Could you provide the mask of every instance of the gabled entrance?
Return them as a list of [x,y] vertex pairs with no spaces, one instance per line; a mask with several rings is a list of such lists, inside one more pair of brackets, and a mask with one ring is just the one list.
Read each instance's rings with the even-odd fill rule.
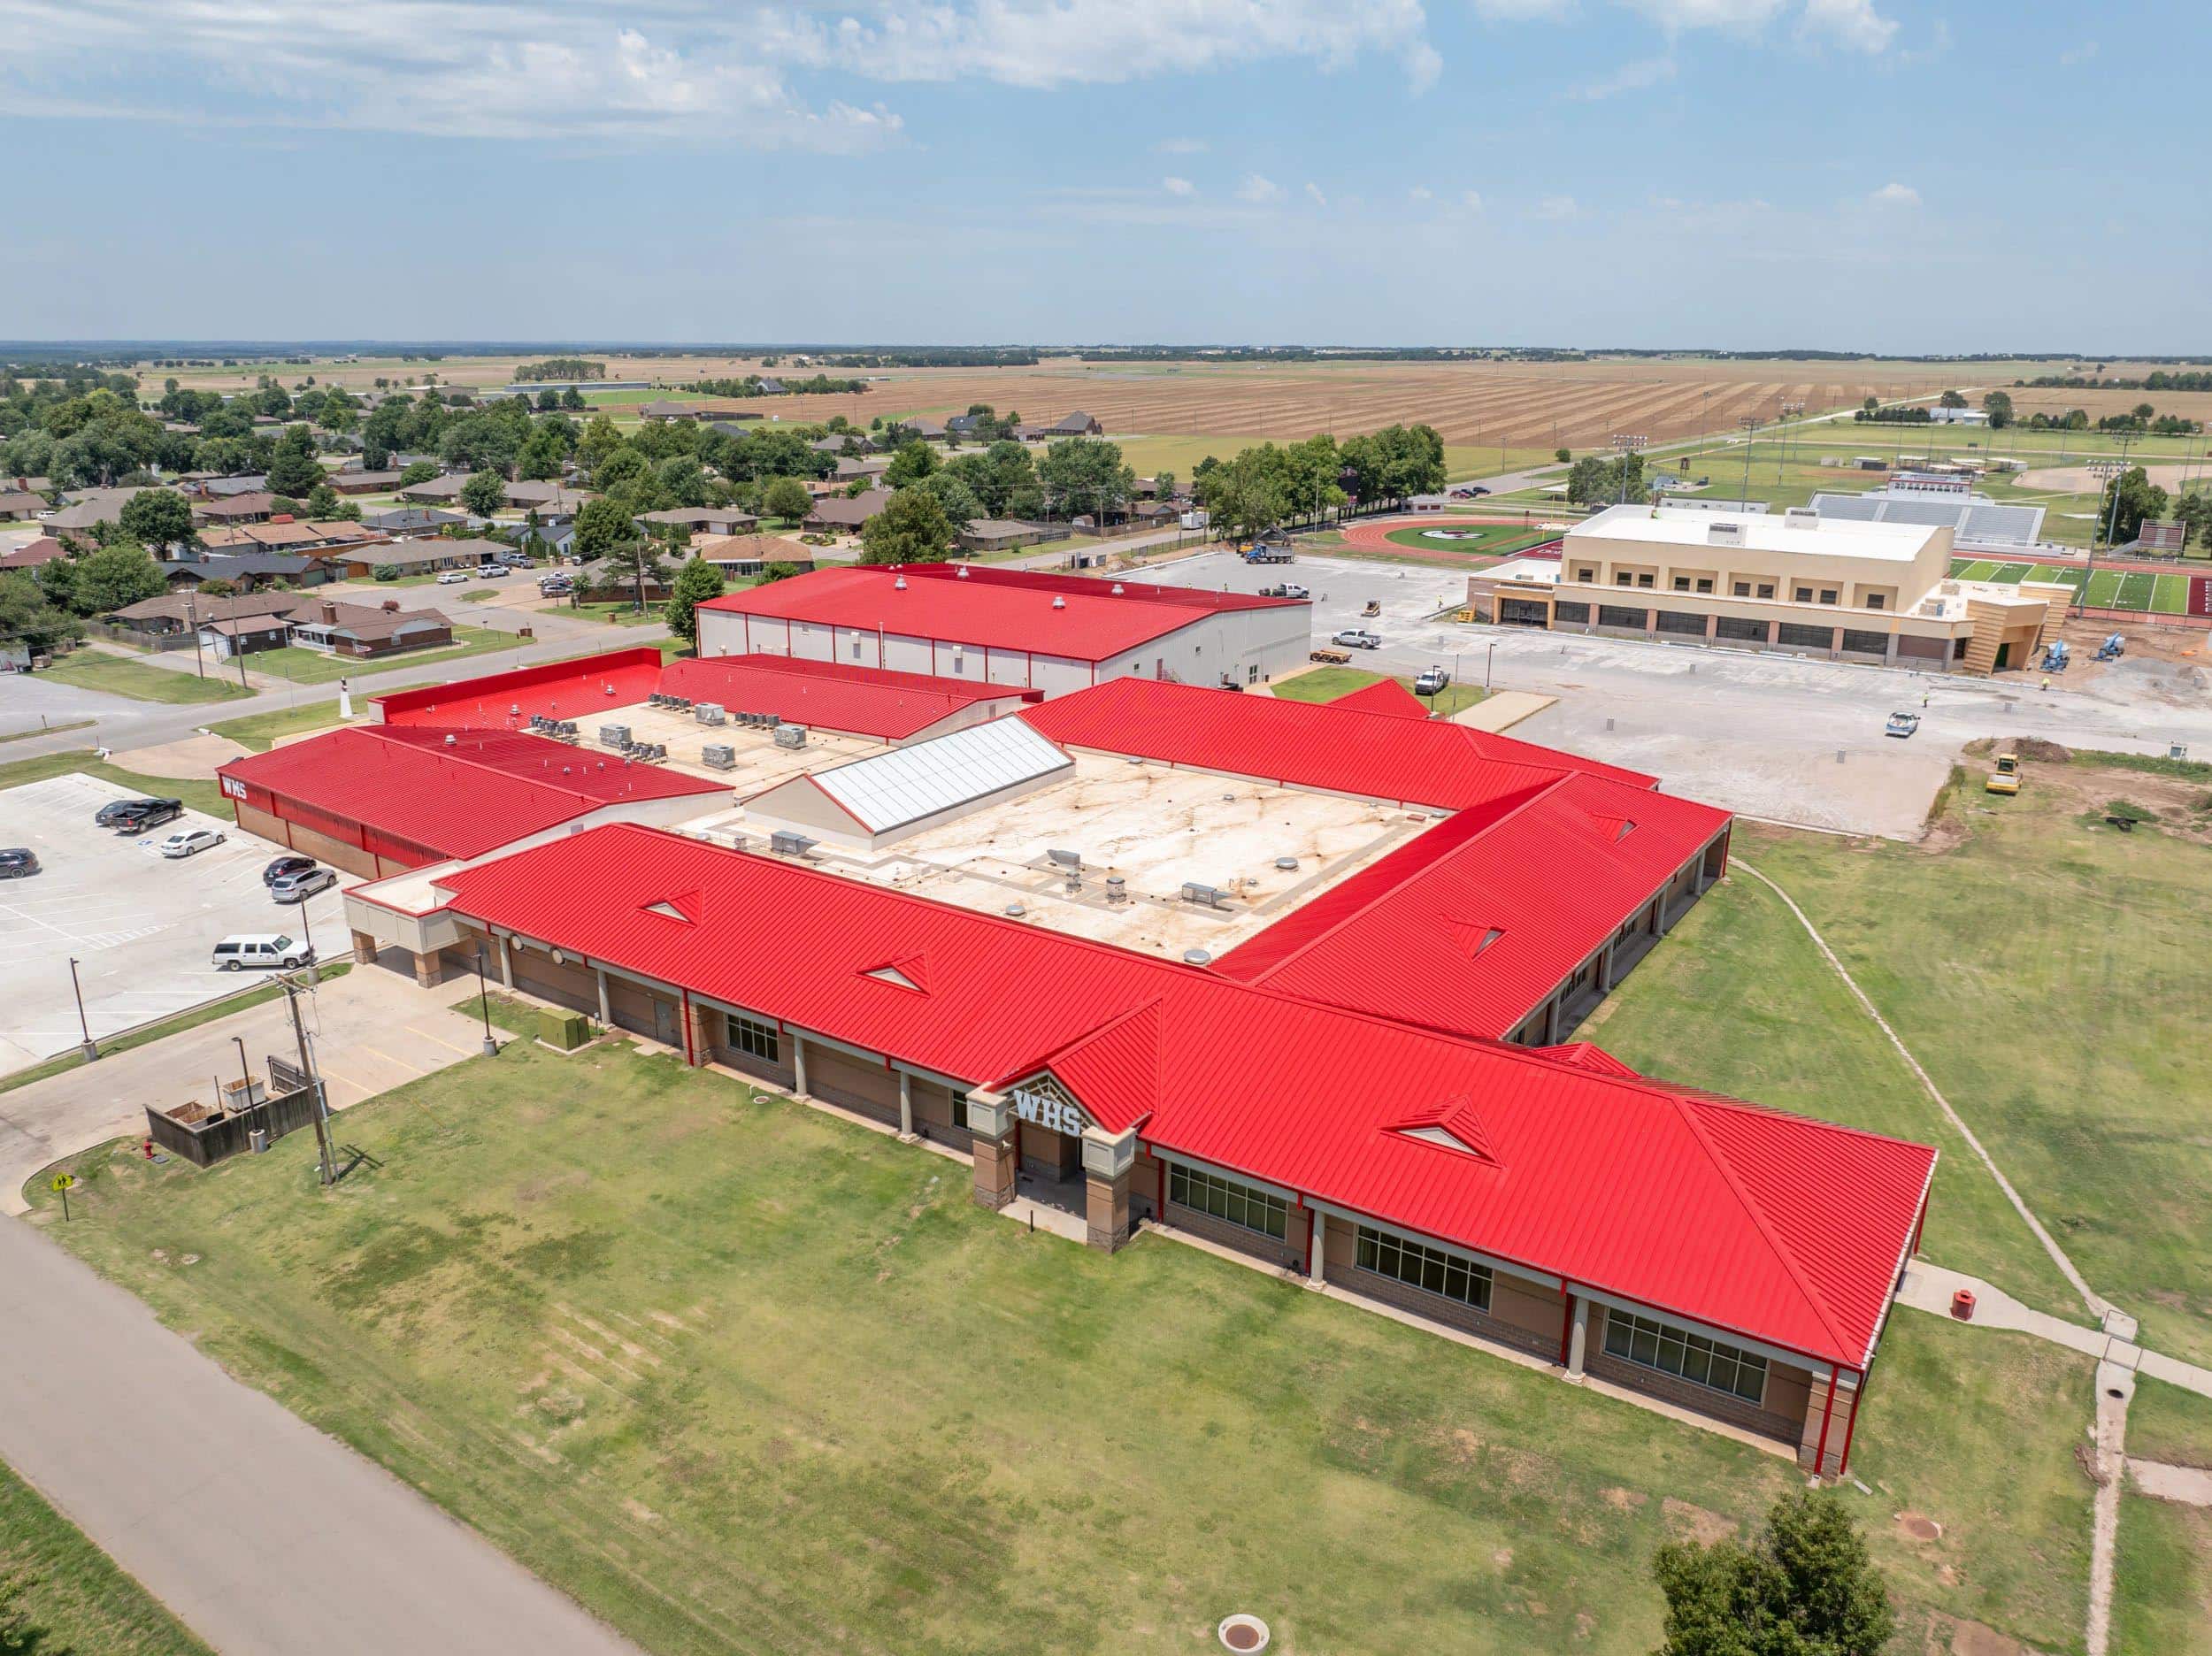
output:
[[1105,1132],[1063,1081],[1048,1069],[998,1091],[976,1091],[969,1096],[969,1121],[974,1134],[974,1196],[979,1204],[998,1210],[1019,1196],[1085,1215],[1089,1245],[1111,1252],[1125,1244],[1129,1236],[1129,1180],[1135,1156],[1135,1130],[1115,1135]]

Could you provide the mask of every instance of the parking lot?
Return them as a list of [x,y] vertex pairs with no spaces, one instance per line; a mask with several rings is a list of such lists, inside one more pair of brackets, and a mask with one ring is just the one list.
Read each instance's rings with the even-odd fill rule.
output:
[[[38,855],[43,872],[0,885],[0,1071],[17,1069],[73,1047],[81,1039],[67,962],[78,960],[87,1021],[96,1039],[162,1017],[246,985],[247,977],[216,971],[208,957],[215,941],[233,932],[307,932],[326,959],[343,957],[346,935],[337,888],[321,893],[305,907],[276,904],[262,884],[259,872],[279,848],[193,810],[138,839],[122,839],[93,824],[101,806],[132,794],[114,783],[73,773],[0,792],[0,846],[27,846]],[[185,860],[164,859],[155,847],[173,831],[209,827],[229,835],[226,842]]]

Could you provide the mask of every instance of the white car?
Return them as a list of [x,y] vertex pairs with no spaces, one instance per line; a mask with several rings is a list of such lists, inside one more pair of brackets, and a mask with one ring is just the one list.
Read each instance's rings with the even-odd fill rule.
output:
[[436,578],[436,584],[458,584],[466,582],[470,578],[466,571],[456,569],[442,571]]
[[159,844],[158,849],[162,857],[173,859],[188,857],[225,842],[226,836],[219,832],[209,830],[187,830],[173,833]]

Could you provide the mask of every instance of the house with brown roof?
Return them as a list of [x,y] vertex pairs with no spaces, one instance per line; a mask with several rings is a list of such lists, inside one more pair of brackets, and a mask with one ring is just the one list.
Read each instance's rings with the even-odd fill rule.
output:
[[54,559],[66,555],[67,549],[61,541],[51,536],[42,536],[4,554],[0,554],[0,569],[34,569]]
[[271,492],[261,491],[237,494],[227,498],[210,499],[196,505],[192,514],[195,521],[201,524],[237,525],[264,521],[271,515],[276,497]]
[[510,508],[525,510],[538,510],[541,516],[549,512],[573,513],[580,510],[584,504],[596,497],[595,492],[575,489],[556,482],[545,480],[520,480],[506,485],[504,501]]
[[171,492],[152,487],[127,487],[92,489],[75,492],[66,504],[44,520],[50,530],[88,532],[97,524],[119,522],[121,509],[138,494],[151,492]]
[[396,468],[379,471],[343,471],[329,473],[325,480],[336,494],[350,496],[396,490],[403,473]]
[[867,522],[884,510],[895,492],[889,488],[876,487],[852,497],[838,496],[819,500],[803,523],[803,528],[818,533],[856,533]]
[[798,541],[771,534],[755,533],[730,535],[694,541],[691,555],[704,560],[732,577],[753,577],[764,573],[768,564],[785,564],[804,572],[816,568],[816,549]]
[[425,537],[346,549],[332,556],[350,579],[370,578],[377,567],[389,565],[405,575],[421,575],[450,569],[475,570],[511,549],[500,541],[481,538]]
[[397,497],[403,501],[425,504],[435,504],[456,501],[467,480],[466,474],[449,473],[399,489]]
[[1042,435],[1048,440],[1074,437],[1097,437],[1104,434],[1104,428],[1097,419],[1085,412],[1077,410],[1056,422],[1042,428]]
[[292,616],[291,641],[303,648],[349,658],[363,659],[450,644],[453,639],[450,619],[436,610],[404,610],[392,599],[371,606],[328,599],[317,599],[302,605]]
[[0,490],[0,521],[29,521],[48,510],[48,502],[42,495],[26,490]]
[[232,621],[284,614],[302,603],[300,594],[289,593],[263,593],[221,598],[203,598],[190,591],[173,591],[129,605],[100,618],[104,624],[147,640],[175,636],[213,621]]
[[638,515],[637,522],[685,526],[695,534],[703,533],[717,536],[740,536],[756,528],[759,520],[756,516],[735,507],[676,508]]
[[976,552],[999,551],[1041,543],[1054,533],[1047,526],[1020,520],[977,519],[971,522],[958,536],[957,544],[964,549]]
[[275,551],[302,553],[333,548],[349,548],[380,541],[383,534],[346,519],[303,520],[281,515],[265,523],[250,523],[206,530],[199,536],[202,547],[217,551]]

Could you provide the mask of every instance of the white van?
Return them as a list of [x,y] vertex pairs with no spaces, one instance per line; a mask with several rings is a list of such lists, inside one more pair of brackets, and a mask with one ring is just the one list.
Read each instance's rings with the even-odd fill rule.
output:
[[309,962],[315,957],[312,947],[297,941],[282,933],[238,934],[222,939],[212,950],[211,963],[220,970],[234,971],[250,967],[289,969]]

